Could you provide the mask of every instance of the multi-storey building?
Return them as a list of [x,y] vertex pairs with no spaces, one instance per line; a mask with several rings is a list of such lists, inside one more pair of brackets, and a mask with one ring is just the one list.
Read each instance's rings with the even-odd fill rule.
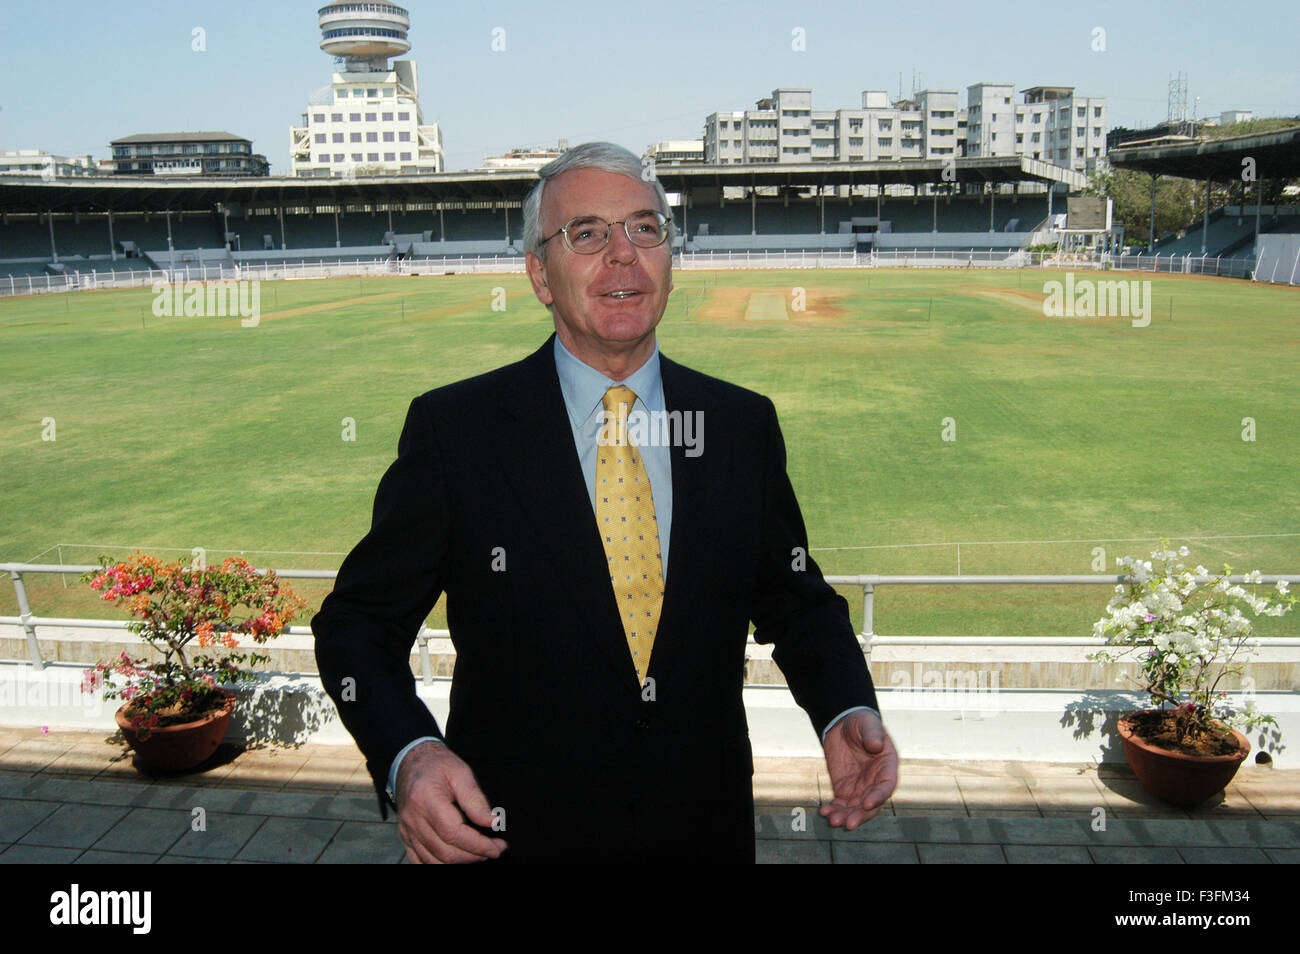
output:
[[227,132],[179,132],[138,134],[111,141],[112,171],[116,174],[139,175],[214,176],[266,176],[269,172],[269,165],[264,155],[253,153],[251,141]]
[[964,111],[959,109],[956,90],[924,90],[913,99],[892,102],[884,91],[864,91],[860,109],[813,110],[811,89],[776,89],[771,96],[757,101],[755,110],[713,113],[706,119],[704,137],[704,162],[723,164],[826,161],[860,161],[961,155],[964,132]]
[[646,154],[654,159],[655,165],[674,165],[686,163],[702,163],[704,159],[704,145],[701,139],[681,140],[660,141],[649,146]]
[[967,156],[999,156],[1022,155],[1083,172],[1107,151],[1108,116],[1106,98],[1078,96],[1072,87],[1035,87],[1023,90],[1023,101],[1016,102],[1013,84],[981,83],[968,87]]
[[408,14],[404,8],[388,3],[336,3],[320,8],[321,49],[337,58],[331,85],[312,93],[300,126],[290,128],[291,174],[304,177],[434,173],[443,171],[444,153],[438,124],[424,124],[419,98],[418,73],[415,61],[400,60],[389,63],[387,58],[410,51]]
[[0,175],[33,175],[45,177],[61,177],[95,175],[101,172],[98,165],[89,154],[69,158],[34,149],[0,151]]
[[962,109],[957,90],[927,89],[893,102],[885,91],[865,90],[860,107],[855,109],[813,110],[811,89],[778,89],[750,110],[712,113],[704,123],[704,162],[717,164],[778,163],[1023,155],[1081,171],[1106,151],[1107,116],[1105,98],[1077,96],[1070,87],[1036,87],[1024,90],[1024,101],[1016,104],[1013,84],[981,83],[968,87],[967,108]]

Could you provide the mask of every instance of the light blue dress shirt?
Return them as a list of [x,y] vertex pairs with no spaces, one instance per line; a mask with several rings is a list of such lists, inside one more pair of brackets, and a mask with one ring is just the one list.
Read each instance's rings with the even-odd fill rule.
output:
[[[608,388],[618,385],[626,385],[637,397],[632,413],[661,413],[666,411],[657,342],[653,355],[624,381],[613,381],[569,352],[556,336],[554,346],[556,368],[580,463],[594,513],[597,442],[602,423],[603,397]],[[673,503],[670,447],[665,443],[652,442],[641,448],[651,487],[660,539],[662,571],[667,575]],[[401,750],[393,761],[388,778],[388,796],[395,800],[396,780],[401,761],[412,748],[425,741],[443,742],[432,736],[415,739]],[[822,733],[823,744],[827,732],[848,714],[869,707],[856,707],[839,714]]]
[[[625,380],[614,382],[570,353],[556,336],[554,344],[556,367],[589,497],[595,513],[595,485],[598,439],[603,420],[603,396],[610,387],[623,384],[637,396],[629,416],[651,413],[661,415],[666,411],[657,343],[651,357]],[[650,483],[659,535],[662,570],[666,578],[673,505],[670,448],[665,441],[651,442],[640,448]]]

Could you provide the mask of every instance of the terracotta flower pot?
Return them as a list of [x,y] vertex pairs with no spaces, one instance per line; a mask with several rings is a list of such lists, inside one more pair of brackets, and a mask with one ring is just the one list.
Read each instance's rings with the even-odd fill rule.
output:
[[181,772],[199,765],[211,757],[223,740],[228,728],[236,697],[234,693],[222,690],[227,698],[221,709],[192,722],[143,730],[133,728],[123,705],[115,714],[116,722],[136,755],[136,762],[139,767],[162,773]]
[[1181,807],[1190,808],[1201,804],[1225,788],[1235,775],[1251,749],[1248,739],[1235,729],[1230,729],[1238,744],[1238,751],[1227,755],[1197,756],[1170,751],[1151,744],[1134,733],[1130,720],[1141,713],[1134,712],[1122,717],[1117,724],[1129,765],[1146,790],[1160,799]]

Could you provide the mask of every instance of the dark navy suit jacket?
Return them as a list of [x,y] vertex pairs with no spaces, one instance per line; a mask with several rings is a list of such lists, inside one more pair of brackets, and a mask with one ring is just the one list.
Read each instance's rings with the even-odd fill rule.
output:
[[[806,531],[786,470],[785,451],[773,404],[763,396],[660,359],[667,408],[703,414],[703,453],[688,457],[680,445],[671,449],[673,492],[672,554],[650,670],[652,694],[637,684],[548,340],[536,353],[518,363],[426,393],[411,403],[395,461],[378,485],[371,529],[344,561],[332,592],[313,621],[321,679],[365,757],[383,805],[389,767],[397,752],[418,736],[438,735],[471,766],[491,805],[504,809],[506,860],[753,861],[752,758],[742,694],[747,632],[752,619],[757,642],[772,643],[774,657],[817,733],[846,708],[876,705],[874,690],[842,597],[833,592],[807,553]],[[416,693],[408,656],[419,627],[443,592],[456,662],[445,733]],[[341,688],[349,676],[356,690],[345,700]]]

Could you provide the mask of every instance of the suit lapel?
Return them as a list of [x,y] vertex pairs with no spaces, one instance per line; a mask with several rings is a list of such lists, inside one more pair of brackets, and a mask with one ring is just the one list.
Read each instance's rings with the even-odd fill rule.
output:
[[[672,516],[669,543],[669,564],[659,628],[651,661],[650,674],[661,680],[670,672],[693,608],[710,596],[698,591],[699,581],[708,578],[706,562],[717,558],[710,536],[710,487],[717,487],[718,477],[712,466],[719,455],[704,453],[688,458],[681,440],[674,440],[670,452],[673,492]],[[699,413],[706,422],[713,400],[701,377],[660,354],[660,362],[666,408],[686,415]]]

